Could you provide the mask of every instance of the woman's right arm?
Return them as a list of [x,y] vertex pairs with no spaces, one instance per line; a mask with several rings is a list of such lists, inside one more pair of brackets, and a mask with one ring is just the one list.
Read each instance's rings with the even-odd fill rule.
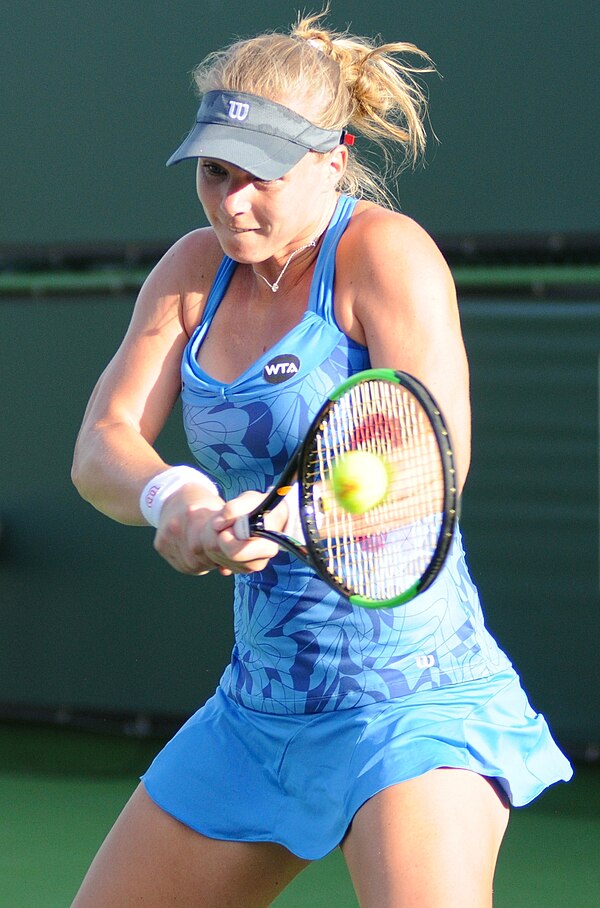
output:
[[[198,280],[209,283],[223,253],[211,236],[201,230],[182,238],[166,255],[147,278],[136,303],[132,319],[121,346],[101,376],[90,399],[76,443],[72,472],[73,482],[83,498],[112,519],[128,525],[146,525],[140,509],[140,495],[149,481],[171,466],[164,462],[153,446],[179,394],[181,359],[190,334],[199,319],[208,287],[199,285]],[[153,546],[170,565],[181,573],[196,574],[217,568],[225,575],[261,570],[277,551],[276,544],[260,538],[239,542],[231,530],[236,518],[252,509],[254,499],[243,496],[226,504],[217,494],[191,481],[165,499]]]
[[[149,480],[168,467],[153,446],[179,394],[181,358],[188,338],[185,316],[190,296],[186,273],[191,270],[190,261],[196,258],[203,245],[212,250],[209,238],[202,235],[205,231],[197,231],[181,239],[162,259],[148,277],[140,292],[128,330],[117,352],[101,376],[90,398],[76,444],[72,472],[73,482],[83,498],[109,517],[126,524],[141,525],[145,523],[139,508],[140,492]],[[203,304],[201,287],[193,300],[196,306]]]

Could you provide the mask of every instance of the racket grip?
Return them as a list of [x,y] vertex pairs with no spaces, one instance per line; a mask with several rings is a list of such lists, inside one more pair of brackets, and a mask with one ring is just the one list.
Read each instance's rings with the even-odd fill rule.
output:
[[299,504],[299,496],[298,483],[294,483],[284,498],[288,509],[288,517],[283,531],[290,537],[295,540],[301,542],[305,541],[300,515]]
[[242,515],[241,517],[237,518],[233,526],[233,531],[236,538],[241,541],[246,540],[250,538],[250,529],[248,515]]
[[[286,502],[288,510],[288,517],[283,532],[287,535],[299,542],[304,542],[304,536],[299,509],[299,501],[298,484],[294,483],[282,500]],[[245,541],[251,537],[251,533],[249,515],[242,515],[236,519],[233,525],[233,532],[236,538],[241,541]]]

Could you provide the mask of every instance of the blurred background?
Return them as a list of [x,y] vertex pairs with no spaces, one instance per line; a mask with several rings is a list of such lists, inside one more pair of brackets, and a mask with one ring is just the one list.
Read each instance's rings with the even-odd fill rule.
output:
[[[195,195],[192,164],[166,170],[165,160],[187,132],[197,108],[189,71],[211,50],[266,29],[284,29],[296,18],[297,4],[281,2],[90,2],[25,0],[4,6],[0,39],[0,108],[4,127],[0,153],[0,396],[3,418],[0,445],[0,728],[5,772],[11,776],[55,767],[133,778],[162,739],[211,694],[229,657],[232,640],[229,580],[177,576],[152,552],[152,531],[115,525],[80,500],[68,481],[73,444],[88,396],[126,328],[142,278],[176,237],[205,222]],[[328,22],[340,30],[415,43],[431,54],[441,74],[426,77],[430,100],[430,142],[424,166],[402,175],[396,188],[400,207],[436,237],[454,272],[472,373],[474,450],[462,521],[472,573],[480,589],[489,626],[514,660],[535,707],[544,712],[565,751],[587,774],[600,758],[600,686],[597,652],[600,636],[599,366],[600,362],[600,88],[595,65],[600,38],[600,12],[592,0],[552,0],[536,5],[507,1],[388,0],[333,0]],[[161,449],[172,462],[189,462],[177,410],[160,440]],[[10,908],[65,904],[12,894]],[[543,904],[593,904],[568,900]]]

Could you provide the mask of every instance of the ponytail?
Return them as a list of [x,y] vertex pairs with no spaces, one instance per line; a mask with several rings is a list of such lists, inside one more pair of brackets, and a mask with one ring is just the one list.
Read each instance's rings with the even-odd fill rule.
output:
[[[253,93],[287,104],[319,126],[331,129],[345,129],[364,137],[382,152],[384,164],[383,173],[378,173],[361,158],[355,148],[350,151],[348,166],[339,188],[350,195],[369,198],[391,207],[392,201],[386,186],[388,179],[397,175],[404,167],[416,164],[424,152],[426,140],[427,95],[418,77],[436,70],[429,56],[411,43],[385,43],[379,45],[368,39],[330,30],[320,24],[326,10],[297,20],[289,35],[269,33],[235,43],[224,50],[212,54],[194,70],[195,81],[201,94],[215,88]],[[411,57],[417,59],[414,65],[407,61]]]

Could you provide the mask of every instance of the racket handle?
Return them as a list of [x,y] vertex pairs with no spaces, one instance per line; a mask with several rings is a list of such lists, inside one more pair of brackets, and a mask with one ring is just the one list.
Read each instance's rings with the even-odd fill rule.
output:
[[233,526],[233,531],[236,538],[241,541],[246,540],[250,538],[250,528],[248,515],[244,515],[238,518],[237,518]]
[[[299,509],[299,499],[298,484],[294,483],[286,494],[282,500],[286,502],[288,510],[288,517],[282,532],[296,540],[303,543],[305,541],[301,521]],[[233,526],[233,531],[236,538],[241,541],[245,541],[251,537],[249,515],[243,515],[237,518]]]
[[304,543],[305,539],[300,516],[298,483],[293,483],[290,489],[284,497],[288,510],[288,517],[284,529],[284,533],[296,541]]

